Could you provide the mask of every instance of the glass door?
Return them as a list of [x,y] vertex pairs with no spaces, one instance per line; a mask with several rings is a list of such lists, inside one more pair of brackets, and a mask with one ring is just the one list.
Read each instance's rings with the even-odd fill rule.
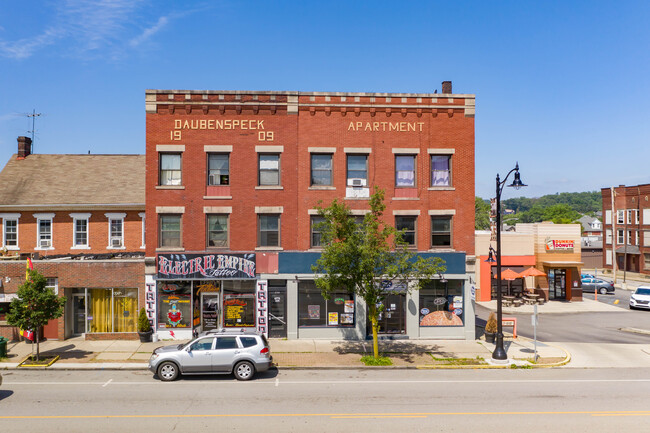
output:
[[201,330],[206,331],[219,328],[220,323],[219,318],[219,293],[201,293]]
[[272,287],[269,290],[269,337],[276,338],[286,338],[287,334],[286,313],[286,290]]
[[566,269],[555,269],[553,277],[549,280],[551,284],[551,287],[549,287],[549,299],[566,299]]
[[[393,293],[388,295],[387,295],[383,303],[383,307],[382,311],[379,315],[379,334],[405,334],[406,314],[405,315],[406,300],[406,295],[402,293]],[[368,322],[368,335],[372,335],[372,328],[370,322]]]
[[85,294],[81,293],[77,294],[73,294],[73,335],[80,335],[86,332],[86,299]]

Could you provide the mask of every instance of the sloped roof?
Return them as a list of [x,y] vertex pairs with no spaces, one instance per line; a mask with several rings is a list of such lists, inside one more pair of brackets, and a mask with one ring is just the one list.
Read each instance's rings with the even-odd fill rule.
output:
[[14,153],[0,174],[0,207],[70,205],[140,205],[144,208],[145,196],[145,155],[99,155],[33,154],[19,160]]

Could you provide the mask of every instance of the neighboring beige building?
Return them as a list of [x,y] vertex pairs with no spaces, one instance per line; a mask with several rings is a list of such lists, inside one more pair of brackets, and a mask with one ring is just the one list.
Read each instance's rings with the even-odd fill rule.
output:
[[[517,295],[524,289],[531,289],[548,300],[566,300],[579,301],[583,299],[580,280],[581,258],[581,233],[579,224],[555,224],[547,222],[530,224],[516,224],[514,232],[501,232],[502,252],[502,272],[508,268],[518,273],[533,266],[547,276],[520,278],[503,284],[510,294]],[[490,241],[491,233],[487,231],[475,231],[475,247],[477,259],[476,280],[478,287],[476,298],[479,301],[490,301],[496,294],[496,263],[487,263],[490,245],[496,249],[496,241]]]

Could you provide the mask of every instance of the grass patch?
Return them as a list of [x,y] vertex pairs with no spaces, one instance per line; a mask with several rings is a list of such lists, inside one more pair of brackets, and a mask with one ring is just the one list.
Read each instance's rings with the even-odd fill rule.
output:
[[482,357],[478,356],[475,358],[445,358],[437,357],[432,354],[430,354],[432,358],[436,364],[453,365],[485,365],[486,363]]
[[377,359],[373,356],[368,355],[362,357],[361,360],[366,366],[388,366],[393,365],[393,364],[390,358],[385,356],[379,356]]

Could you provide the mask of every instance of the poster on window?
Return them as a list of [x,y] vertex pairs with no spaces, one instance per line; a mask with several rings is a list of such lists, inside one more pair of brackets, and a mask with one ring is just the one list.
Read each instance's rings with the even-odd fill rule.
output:
[[338,318],[339,316],[337,312],[332,312],[328,313],[328,325],[333,326],[334,326],[338,325],[339,321]]
[[308,315],[309,319],[320,319],[320,305],[308,305]]
[[224,297],[224,303],[223,307],[224,313],[224,327],[255,327],[255,294],[226,294]]
[[158,285],[159,314],[158,327],[160,329],[170,328],[175,329],[190,328],[192,321],[191,287],[189,282],[159,282]]
[[344,312],[347,313],[354,313],[354,300],[347,300],[345,301]]
[[207,293],[202,295],[202,319],[201,323],[203,331],[204,330],[218,329],[219,299],[219,295],[217,294]]
[[353,324],[354,322],[354,314],[345,314],[345,313],[340,315],[340,323],[343,324]]

